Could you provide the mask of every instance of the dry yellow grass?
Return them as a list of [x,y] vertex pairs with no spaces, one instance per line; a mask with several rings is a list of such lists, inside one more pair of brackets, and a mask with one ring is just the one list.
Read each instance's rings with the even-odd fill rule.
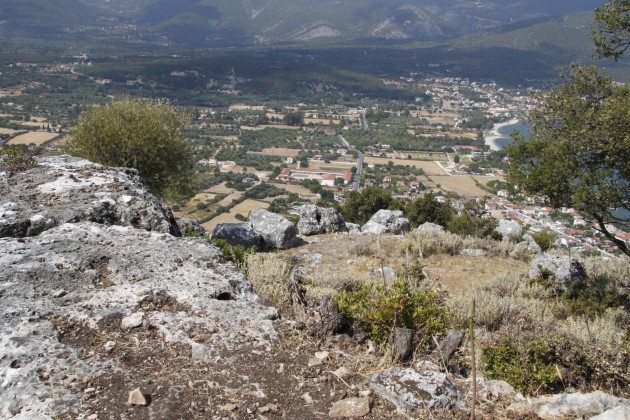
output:
[[203,192],[195,195],[192,199],[192,201],[205,201],[213,199],[217,194]]
[[224,194],[229,194],[234,190],[233,188],[229,188],[225,186],[225,182],[220,184],[216,185],[207,189],[204,191],[205,193]]
[[241,126],[241,129],[247,131],[260,131],[269,128],[281,129],[296,130],[300,130],[303,128],[299,126],[290,126],[282,124],[274,124],[272,125],[268,125],[252,127],[246,126]]
[[18,132],[18,130],[16,130],[5,128],[0,127],[0,134],[13,134]]
[[53,139],[59,135],[58,133],[38,132],[29,132],[24,134],[17,136],[9,141],[8,144],[13,145],[25,145],[34,144],[38,146],[44,143]]
[[474,183],[476,178],[482,185],[492,180],[498,179],[500,180],[503,178],[495,177],[475,177],[466,175],[448,176],[443,175],[441,176],[430,176],[435,186],[447,191],[451,191],[464,196],[481,197],[490,194],[479,187]]
[[297,157],[299,153],[299,150],[295,149],[281,148],[266,148],[262,150],[263,155],[268,155],[279,156],[288,157]]
[[238,199],[243,196],[243,192],[239,191],[234,191],[228,195],[218,203],[218,206],[225,206],[230,205],[233,201]]
[[315,197],[316,195],[306,188],[300,185],[288,184],[276,183],[272,183],[273,185],[277,187],[285,190],[289,192],[295,193],[301,196],[306,197]]
[[430,176],[437,175],[445,175],[445,172],[437,165],[432,161],[413,160],[403,159],[395,159],[383,158],[371,157],[367,157],[363,160],[367,164],[387,165],[390,161],[397,165],[410,165],[416,168],[422,169],[426,174]]

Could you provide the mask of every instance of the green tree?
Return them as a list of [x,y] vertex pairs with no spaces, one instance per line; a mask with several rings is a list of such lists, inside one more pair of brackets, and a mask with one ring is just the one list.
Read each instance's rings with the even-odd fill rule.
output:
[[517,135],[514,143],[506,149],[510,158],[507,181],[524,192],[538,195],[555,208],[571,207],[596,223],[598,229],[622,251],[630,257],[628,246],[609,231],[608,224],[615,223],[629,228],[630,200],[630,138],[628,130],[630,126],[630,85],[615,85],[610,79],[600,75],[596,67],[583,67],[572,65],[562,84],[556,86],[550,91],[541,107],[530,114],[529,120],[532,125],[530,141],[526,141]]
[[302,113],[298,111],[292,111],[285,114],[284,119],[285,124],[289,125],[290,126],[300,126],[304,124],[304,118]]
[[431,192],[427,192],[424,197],[411,201],[405,208],[405,215],[415,227],[426,222],[438,224],[444,227],[449,223],[453,216],[453,210],[448,202],[441,203],[435,200],[435,195]]
[[611,0],[605,5],[596,9],[594,14],[596,26],[592,31],[592,37],[599,55],[614,59],[616,62],[630,46],[630,0]]
[[364,224],[379,210],[389,208],[393,203],[393,199],[389,193],[377,187],[367,187],[360,192],[352,191],[347,194],[346,200],[341,208],[341,212],[345,220],[353,223]]
[[66,144],[65,149],[69,154],[85,158],[105,165],[135,168],[149,189],[158,196],[165,198],[173,198],[189,196],[193,193],[193,160],[189,141],[182,136],[182,131],[189,119],[189,115],[178,111],[170,105],[162,101],[131,99],[121,99],[104,106],[91,109],[82,114],[76,126],[71,130],[70,139]]

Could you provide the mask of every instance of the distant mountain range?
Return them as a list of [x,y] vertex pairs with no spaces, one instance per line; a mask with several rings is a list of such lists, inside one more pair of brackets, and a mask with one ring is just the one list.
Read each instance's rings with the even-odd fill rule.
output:
[[452,39],[473,33],[505,31],[526,27],[581,11],[589,11],[604,4],[604,0],[386,0],[0,0],[0,27],[19,30],[26,34],[66,33],[89,32],[90,28],[128,36],[134,31],[161,37],[162,41],[195,46],[222,46],[256,44],[336,43],[371,43],[378,42],[403,43]]

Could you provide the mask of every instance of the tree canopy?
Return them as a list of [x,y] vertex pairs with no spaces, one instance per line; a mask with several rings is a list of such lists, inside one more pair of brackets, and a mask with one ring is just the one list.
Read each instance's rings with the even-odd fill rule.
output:
[[341,212],[345,220],[353,223],[364,224],[379,210],[390,208],[396,204],[389,193],[377,187],[367,187],[360,192],[352,191],[348,194],[342,207]]
[[547,95],[541,107],[530,113],[529,120],[532,125],[530,141],[516,135],[515,143],[507,147],[509,160],[508,181],[525,192],[542,196],[553,207],[571,207],[595,222],[599,230],[623,252],[630,256],[630,251],[625,243],[615,237],[608,227],[612,223],[621,224],[627,228],[630,211],[630,102],[630,86],[616,84],[610,79],[601,75],[596,67],[581,67],[574,64],[564,76],[563,83],[555,86]]
[[66,151],[70,154],[88,159],[105,165],[135,168],[149,189],[158,196],[175,198],[189,196],[193,191],[193,160],[189,141],[182,136],[182,130],[189,119],[188,115],[161,101],[122,99],[100,107],[96,107],[83,113],[80,117],[76,126],[71,130],[70,137],[65,146]]
[[611,0],[605,5],[596,9],[594,14],[596,25],[592,32],[592,37],[599,55],[611,58],[617,61],[630,46],[630,0]]
[[428,192],[422,198],[418,198],[410,202],[405,208],[405,215],[415,227],[427,222],[437,224],[446,227],[453,217],[454,213],[452,208],[448,202],[441,203],[436,200],[435,196],[432,192]]

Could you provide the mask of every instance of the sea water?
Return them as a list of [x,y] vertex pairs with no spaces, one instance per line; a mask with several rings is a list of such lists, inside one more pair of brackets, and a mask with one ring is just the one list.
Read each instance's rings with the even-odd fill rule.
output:
[[495,140],[495,144],[501,149],[505,148],[507,145],[511,144],[513,140],[511,136],[518,130],[524,138],[527,139],[529,138],[529,132],[531,125],[527,123],[518,121],[518,123],[507,125],[501,127],[497,130],[501,137],[499,137]]

